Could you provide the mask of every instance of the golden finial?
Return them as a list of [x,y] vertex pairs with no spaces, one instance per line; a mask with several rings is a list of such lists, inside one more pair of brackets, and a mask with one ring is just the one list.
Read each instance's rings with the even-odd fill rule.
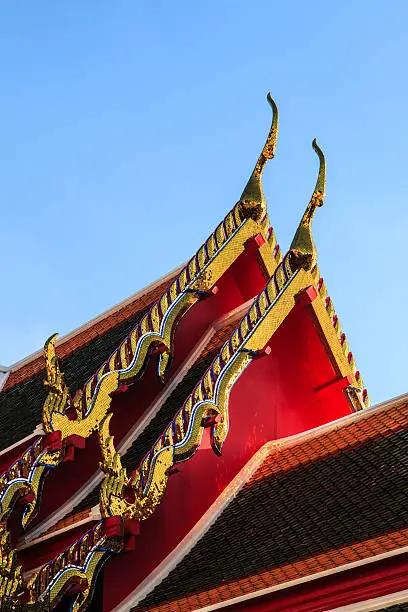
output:
[[267,98],[272,110],[272,124],[265,144],[256,164],[252,174],[241,196],[239,203],[239,210],[242,218],[251,218],[255,220],[260,220],[266,213],[266,203],[262,187],[262,173],[268,159],[272,159],[274,156],[277,142],[278,130],[278,109],[269,92]]
[[312,219],[316,208],[322,206],[324,202],[326,175],[326,166],[323,152],[317,144],[316,139],[314,139],[312,145],[319,158],[320,163],[318,176],[315,188],[312,196],[304,214],[301,220],[291,245],[290,250],[297,266],[306,269],[310,269],[315,265],[317,256],[311,230]]

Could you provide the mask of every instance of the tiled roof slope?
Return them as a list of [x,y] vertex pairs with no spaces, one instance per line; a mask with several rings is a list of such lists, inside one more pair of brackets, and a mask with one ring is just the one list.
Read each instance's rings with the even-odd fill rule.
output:
[[[229,337],[236,326],[236,321],[216,331],[202,352],[199,358],[192,366],[149,423],[137,438],[122,458],[122,463],[130,472],[138,465],[147,451],[153,446],[159,435],[167,426],[194,387],[201,378],[224,343]],[[98,503],[99,497],[99,486],[96,486],[73,510],[74,512],[88,508]]]
[[[111,354],[142,317],[151,303],[156,300],[174,279],[170,278],[147,293],[135,298],[133,302],[128,303],[122,308],[88,326],[58,346],[57,351],[61,359],[61,367],[69,388],[74,392],[83,385],[86,381]],[[39,356],[11,373],[3,390],[0,394],[0,450],[4,449],[32,433],[41,420],[43,403],[46,397],[46,391],[44,387],[44,358]]]
[[408,610],[408,602],[400,604],[396,605],[395,605],[378,610],[378,612],[384,612],[382,611],[391,612],[407,612]]
[[312,437],[293,446],[271,453],[235,498],[193,548],[170,573],[134,610],[187,611],[290,580],[403,546],[408,544],[408,404],[404,403],[387,410],[366,414],[340,427]]

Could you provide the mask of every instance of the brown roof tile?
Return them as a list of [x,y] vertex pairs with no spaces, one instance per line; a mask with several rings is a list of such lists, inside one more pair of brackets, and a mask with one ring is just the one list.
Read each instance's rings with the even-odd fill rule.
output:
[[190,612],[206,605],[219,603],[238,596],[281,584],[288,581],[305,577],[349,563],[361,560],[400,548],[408,545],[408,527],[406,529],[388,534],[336,550],[321,554],[271,570],[266,571],[234,581],[218,585],[217,587],[205,592],[207,603],[203,603],[203,593],[197,593],[165,603],[148,607],[139,606],[133,609],[139,612],[145,611],[154,612]]
[[292,447],[289,440],[279,448],[279,443],[211,527],[184,558],[135,610],[165,610],[161,606],[171,600],[171,610],[194,609],[201,607],[199,594],[206,593],[220,601],[239,595],[242,590],[246,593],[356,561],[408,545],[408,508],[406,502],[406,487],[408,483],[408,404],[403,400],[397,405],[381,410],[369,410],[328,430],[313,433],[305,439],[294,440]]

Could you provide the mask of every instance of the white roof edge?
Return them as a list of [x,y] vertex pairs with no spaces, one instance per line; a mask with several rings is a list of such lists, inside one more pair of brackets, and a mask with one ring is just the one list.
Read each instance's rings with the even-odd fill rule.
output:
[[32,433],[14,443],[8,447],[0,451],[0,459],[4,455],[8,454],[9,452],[33,438],[39,436],[44,435],[44,429],[42,423],[39,423],[35,428]]
[[1,391],[5,384],[10,374],[10,370],[9,369],[6,371],[2,371],[0,368],[0,391]]
[[16,550],[19,551],[29,548],[47,540],[53,538],[80,526],[91,522],[100,521],[102,518],[100,511],[99,506],[95,506],[90,509],[88,516],[81,520],[76,522],[71,523],[68,525],[52,532],[46,533],[42,535],[36,539],[29,542],[22,540],[21,544],[18,544]]
[[[138,298],[150,292],[158,286],[171,278],[185,266],[182,264],[157,280],[146,286],[122,301],[113,306],[99,315],[91,319],[82,325],[61,337],[57,340],[56,345],[59,345],[74,337],[88,328],[128,305]],[[14,372],[23,366],[39,357],[42,353],[42,349],[35,352],[11,365],[7,370]]]
[[404,603],[408,601],[408,590],[401,591],[397,591],[386,595],[357,602],[356,603],[343,606],[333,609],[327,612],[371,612],[383,610],[391,606]]

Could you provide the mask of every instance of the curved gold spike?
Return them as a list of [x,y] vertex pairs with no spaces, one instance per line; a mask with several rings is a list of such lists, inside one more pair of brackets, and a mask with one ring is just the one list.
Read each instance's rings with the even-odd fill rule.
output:
[[314,139],[312,145],[319,158],[320,163],[318,176],[313,194],[298,227],[290,248],[296,266],[306,269],[310,269],[315,265],[317,257],[316,249],[314,243],[311,230],[312,219],[316,208],[322,206],[324,202],[326,175],[326,165],[323,152],[317,144],[316,139]]
[[278,132],[278,109],[269,92],[267,98],[272,110],[272,124],[265,144],[256,164],[252,174],[241,196],[239,203],[239,210],[242,218],[251,218],[255,220],[260,220],[266,213],[266,203],[262,187],[262,173],[268,159],[272,159],[274,156],[277,142]]
[[49,337],[45,343],[43,351],[44,353],[46,372],[46,379],[45,384],[48,386],[56,386],[58,383],[59,368],[57,358],[56,359],[55,346],[56,340],[58,336],[58,332]]
[[46,377],[44,384],[48,390],[48,394],[43,407],[43,425],[46,432],[52,431],[51,420],[53,412],[57,412],[64,414],[66,409],[71,403],[71,399],[69,391],[64,380],[64,374],[60,371],[59,361],[55,351],[55,345],[58,334],[56,333],[49,337],[44,346],[43,352],[45,361]]

